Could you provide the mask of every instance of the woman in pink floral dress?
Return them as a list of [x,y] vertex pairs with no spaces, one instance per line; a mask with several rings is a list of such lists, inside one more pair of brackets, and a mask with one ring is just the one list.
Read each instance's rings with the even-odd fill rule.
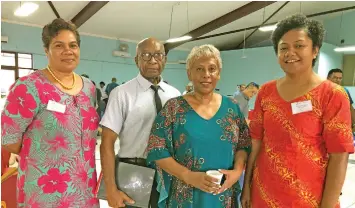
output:
[[18,207],[59,208],[84,208],[98,207],[98,200],[94,198],[93,192],[96,185],[95,156],[96,135],[98,126],[98,116],[93,105],[95,98],[95,88],[91,81],[78,75],[73,72],[79,63],[80,55],[80,37],[74,25],[61,19],[57,19],[43,28],[42,38],[49,63],[47,69],[39,70],[18,80],[11,90],[1,116],[2,134],[2,146],[11,152],[21,155],[17,185],[17,199]]

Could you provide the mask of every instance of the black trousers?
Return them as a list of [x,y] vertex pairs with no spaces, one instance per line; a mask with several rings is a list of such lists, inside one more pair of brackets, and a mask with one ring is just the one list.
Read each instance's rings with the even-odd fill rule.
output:
[[[149,204],[150,208],[158,208],[159,192],[156,190],[157,186],[157,182],[154,180],[153,179],[152,191],[151,193],[150,200]],[[137,166],[147,167],[146,162],[146,160],[141,158],[119,158],[119,161],[124,162],[130,164],[139,165]],[[128,206],[131,207],[135,207],[133,206]]]

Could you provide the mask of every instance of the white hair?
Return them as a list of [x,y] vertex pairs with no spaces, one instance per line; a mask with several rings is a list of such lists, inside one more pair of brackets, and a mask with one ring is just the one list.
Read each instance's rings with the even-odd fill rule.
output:
[[203,57],[212,58],[214,58],[217,62],[217,67],[220,69],[222,69],[222,62],[220,54],[220,52],[217,48],[212,45],[208,44],[204,44],[206,45],[197,46],[193,48],[187,58],[186,64],[186,68],[187,70],[191,69],[193,65],[196,61],[197,60]]

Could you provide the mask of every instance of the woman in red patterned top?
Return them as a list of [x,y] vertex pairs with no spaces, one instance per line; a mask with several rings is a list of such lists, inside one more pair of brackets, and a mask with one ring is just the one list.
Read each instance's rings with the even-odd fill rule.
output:
[[321,47],[324,34],[323,26],[319,22],[309,19],[302,15],[295,15],[281,21],[272,35],[272,39],[279,63],[286,76],[277,80],[266,83],[260,90],[256,100],[254,114],[250,124],[251,135],[253,139],[252,146],[252,152],[249,158],[242,196],[242,204],[244,208],[252,206],[258,208],[272,207],[285,208],[309,208],[314,207],[329,208],[340,207],[338,200],[345,177],[349,153],[354,153],[354,148],[352,141],[351,124],[348,97],[342,87],[322,79],[312,70]]

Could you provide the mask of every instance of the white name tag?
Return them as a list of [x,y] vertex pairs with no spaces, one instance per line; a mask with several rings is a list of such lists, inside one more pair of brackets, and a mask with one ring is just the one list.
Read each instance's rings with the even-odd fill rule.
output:
[[305,112],[312,111],[312,104],[310,100],[306,100],[308,101],[296,102],[291,104],[292,110],[292,112],[293,114],[297,114]]
[[56,112],[64,113],[66,109],[66,106],[64,105],[51,100],[49,100],[47,106],[47,110],[48,110]]

